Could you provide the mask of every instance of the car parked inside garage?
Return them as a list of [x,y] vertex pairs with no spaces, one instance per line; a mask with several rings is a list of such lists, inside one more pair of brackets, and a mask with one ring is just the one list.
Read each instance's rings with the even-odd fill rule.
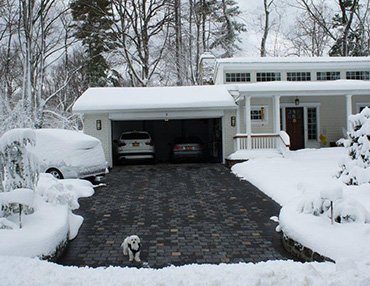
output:
[[128,132],[123,132],[120,137],[120,139],[116,141],[117,147],[117,160],[130,159],[148,159],[155,160],[155,150],[153,141],[149,133],[145,131],[130,131]]
[[193,159],[204,160],[205,158],[205,146],[203,142],[196,136],[185,136],[183,137],[179,137],[174,140],[174,142],[172,152],[172,159],[176,161],[180,160],[189,159]]

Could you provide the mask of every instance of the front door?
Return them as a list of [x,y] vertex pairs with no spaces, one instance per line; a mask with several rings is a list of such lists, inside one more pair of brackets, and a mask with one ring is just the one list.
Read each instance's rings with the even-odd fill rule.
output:
[[286,131],[290,137],[290,149],[293,150],[301,149],[305,147],[304,140],[304,114],[303,107],[295,107],[293,108],[286,108]]

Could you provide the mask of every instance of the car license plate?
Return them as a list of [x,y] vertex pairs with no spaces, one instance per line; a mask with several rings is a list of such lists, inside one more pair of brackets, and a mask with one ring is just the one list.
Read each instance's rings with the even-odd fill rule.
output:
[[136,147],[140,146],[140,143],[136,142],[134,143],[131,144],[133,145],[131,146]]
[[192,147],[190,146],[186,146],[186,148],[184,149],[188,150],[192,150]]

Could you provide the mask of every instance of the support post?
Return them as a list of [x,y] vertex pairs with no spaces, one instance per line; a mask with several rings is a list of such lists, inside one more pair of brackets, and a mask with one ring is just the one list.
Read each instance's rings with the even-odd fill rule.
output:
[[241,126],[240,122],[241,124],[240,111],[240,106],[237,104],[238,107],[236,111],[236,124],[237,134],[239,134],[241,130]]
[[245,96],[245,122],[246,126],[247,142],[247,149],[250,150],[252,149],[252,141],[251,134],[252,136],[251,119],[251,97],[249,96]]
[[280,96],[275,96],[273,97],[274,115],[274,131],[275,133],[279,133],[281,131],[280,128],[281,124],[280,119]]
[[352,115],[352,95],[346,95],[346,117],[347,127],[347,131],[348,133],[351,127],[349,119],[349,116]]

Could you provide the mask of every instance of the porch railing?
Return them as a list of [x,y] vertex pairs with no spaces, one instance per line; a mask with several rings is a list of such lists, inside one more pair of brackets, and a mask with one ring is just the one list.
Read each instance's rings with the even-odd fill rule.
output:
[[[256,134],[251,134],[251,143],[250,150],[259,149],[277,149],[282,153],[284,157],[288,157],[290,143],[289,140],[289,136],[285,131],[280,131],[278,134],[274,133],[264,134],[260,133]],[[237,134],[234,138],[234,145],[235,151],[242,150],[248,150],[248,134]]]

